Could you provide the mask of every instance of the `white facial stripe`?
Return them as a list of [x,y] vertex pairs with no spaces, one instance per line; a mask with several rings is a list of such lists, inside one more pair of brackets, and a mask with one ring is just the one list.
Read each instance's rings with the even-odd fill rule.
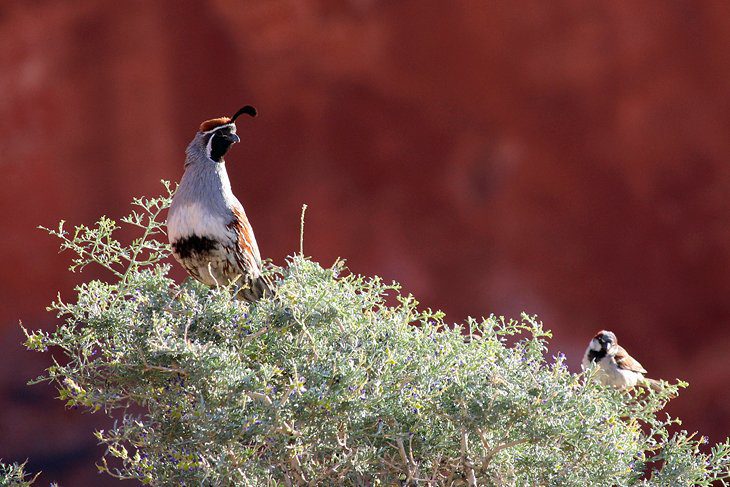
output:
[[212,129],[208,131],[202,132],[202,134],[209,134],[216,131],[221,129],[230,127],[232,133],[236,133],[236,128],[235,123],[228,123],[230,124],[221,125]]
[[589,346],[591,350],[598,352],[602,348],[597,339],[593,338],[595,339],[592,339]]
[[213,136],[209,137],[206,147],[206,155],[208,159],[211,159],[212,144]]

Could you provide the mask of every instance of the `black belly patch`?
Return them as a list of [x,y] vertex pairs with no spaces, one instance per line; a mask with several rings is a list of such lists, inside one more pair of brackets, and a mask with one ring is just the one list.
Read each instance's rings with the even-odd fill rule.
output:
[[208,237],[202,237],[195,235],[190,235],[192,236],[182,238],[171,244],[175,253],[182,259],[188,258],[195,254],[199,255],[206,254],[215,249],[218,244],[217,241]]

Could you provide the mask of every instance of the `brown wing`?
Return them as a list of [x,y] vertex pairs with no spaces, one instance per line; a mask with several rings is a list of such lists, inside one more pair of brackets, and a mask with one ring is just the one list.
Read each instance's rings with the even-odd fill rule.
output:
[[260,255],[252,229],[243,209],[234,207],[232,210],[234,217],[232,221],[228,224],[228,228],[236,234],[238,250],[236,258],[241,270],[245,274],[253,273],[258,274],[261,268]]
[[272,287],[270,282],[261,275],[261,271],[262,265],[259,250],[251,227],[244,210],[241,208],[232,208],[234,219],[229,223],[228,228],[234,232],[237,237],[237,248],[235,252],[236,263],[248,287],[241,290],[240,297],[249,301],[254,301],[264,296],[272,294]]
[[628,353],[623,347],[616,345],[614,348],[615,351],[614,356],[617,366],[622,369],[640,373],[646,373],[647,371],[643,368],[641,364],[628,354]]

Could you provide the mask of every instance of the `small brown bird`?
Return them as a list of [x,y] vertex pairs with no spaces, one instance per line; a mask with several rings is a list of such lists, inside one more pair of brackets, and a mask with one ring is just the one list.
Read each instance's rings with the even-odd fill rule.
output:
[[602,330],[592,338],[585,352],[581,366],[585,371],[594,363],[598,365],[597,377],[602,384],[613,386],[620,389],[630,389],[639,384],[650,387],[655,390],[661,390],[661,382],[656,380],[644,377],[646,371],[640,363],[628,354],[624,348],[618,345],[616,336],[613,332]]
[[223,117],[205,121],[187,148],[184,174],[172,201],[167,220],[168,236],[175,257],[192,277],[210,286],[227,285],[233,282],[240,287],[237,296],[251,302],[271,293],[271,285],[262,277],[262,263],[256,239],[243,207],[233,193],[226,169],[224,157],[235,142],[240,142],[235,123],[236,118],[243,114],[253,117],[257,114],[255,108],[247,105],[230,117]]

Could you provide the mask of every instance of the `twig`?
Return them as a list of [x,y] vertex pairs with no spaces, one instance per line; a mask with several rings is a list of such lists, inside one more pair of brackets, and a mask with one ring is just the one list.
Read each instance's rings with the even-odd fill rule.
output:
[[290,464],[294,472],[296,478],[299,485],[305,485],[308,483],[301,469],[301,465],[297,455],[295,454],[291,457]]
[[248,335],[244,337],[240,345],[244,345],[253,340],[257,338],[268,331],[268,327],[264,327],[252,334]]
[[302,210],[300,220],[300,254],[303,258],[304,256],[303,248],[304,234],[305,214],[307,209],[307,205],[303,203],[302,208]]
[[186,372],[181,369],[172,367],[168,367],[152,365],[145,365],[144,367],[146,371],[152,370],[156,370],[166,372],[179,374],[183,376],[188,376],[187,372]]
[[430,480],[429,481],[429,485],[437,485],[436,482],[437,478],[439,475],[439,469],[441,462],[441,455],[439,455],[434,463],[433,472]]
[[405,449],[403,440],[400,438],[396,438],[396,444],[402,461],[405,466],[406,470],[407,476],[404,483],[406,485],[410,485],[410,483],[414,478],[415,473],[413,472],[411,464],[407,456]]
[[462,462],[464,466],[468,484],[471,487],[476,487],[477,485],[473,465],[469,459],[467,454],[468,448],[468,438],[466,430],[463,430],[462,433],[461,442]]
[[267,405],[271,405],[274,403],[273,402],[270,397],[264,394],[257,392],[246,392],[246,395],[251,399],[258,402],[261,402]]
[[528,443],[532,440],[528,439],[523,439],[519,440],[515,440],[510,442],[502,443],[494,447],[485,457],[483,461],[484,467],[485,469],[497,453],[505,449],[510,448],[524,443]]

